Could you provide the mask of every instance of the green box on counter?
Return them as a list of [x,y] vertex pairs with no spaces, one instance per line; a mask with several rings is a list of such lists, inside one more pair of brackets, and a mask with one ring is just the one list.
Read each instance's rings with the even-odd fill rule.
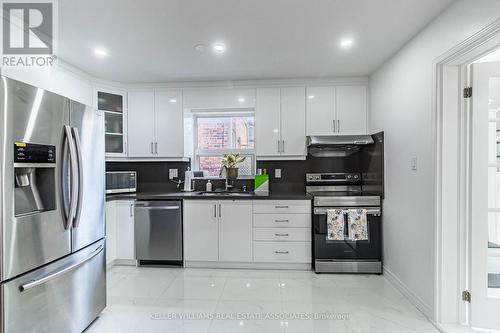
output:
[[259,193],[263,193],[268,194],[269,192],[269,177],[268,173],[263,175],[255,175],[254,184],[254,192]]

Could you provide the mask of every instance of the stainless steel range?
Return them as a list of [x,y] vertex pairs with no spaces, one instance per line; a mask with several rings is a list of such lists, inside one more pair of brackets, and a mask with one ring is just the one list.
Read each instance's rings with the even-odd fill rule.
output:
[[[381,203],[380,196],[363,193],[362,184],[362,175],[358,173],[307,173],[306,178],[306,191],[313,196],[313,225],[314,229],[313,244],[313,264],[316,273],[382,273],[382,262]],[[366,220],[365,226],[366,236],[362,239],[354,239],[350,236],[351,220],[353,213]],[[328,220],[328,212],[337,216],[340,223],[340,234],[335,237],[330,237]]]

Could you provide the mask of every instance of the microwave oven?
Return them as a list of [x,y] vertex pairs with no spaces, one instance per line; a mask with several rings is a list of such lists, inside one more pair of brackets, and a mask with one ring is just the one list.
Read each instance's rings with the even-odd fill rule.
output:
[[110,172],[106,172],[106,194],[125,193],[131,193],[136,192],[137,188],[137,176],[136,172],[132,171],[114,171]]

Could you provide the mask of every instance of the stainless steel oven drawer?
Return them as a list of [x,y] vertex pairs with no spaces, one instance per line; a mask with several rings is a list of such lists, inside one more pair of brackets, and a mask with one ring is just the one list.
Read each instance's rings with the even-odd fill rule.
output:
[[4,322],[5,332],[12,333],[37,332],[66,333],[79,333],[89,326],[106,306],[105,240],[102,240],[75,253],[37,270],[7,282],[1,285],[0,294],[3,312],[0,316]]

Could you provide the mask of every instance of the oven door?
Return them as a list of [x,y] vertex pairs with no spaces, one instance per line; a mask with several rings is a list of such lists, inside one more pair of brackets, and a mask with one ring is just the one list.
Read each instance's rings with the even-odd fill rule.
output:
[[314,222],[314,260],[322,260],[320,259],[328,260],[336,259],[345,260],[381,260],[382,246],[381,221],[381,211],[380,207],[354,207],[357,209],[367,209],[368,235],[368,240],[361,241],[339,240],[327,240],[327,209],[348,209],[339,207],[315,207],[313,220]]

